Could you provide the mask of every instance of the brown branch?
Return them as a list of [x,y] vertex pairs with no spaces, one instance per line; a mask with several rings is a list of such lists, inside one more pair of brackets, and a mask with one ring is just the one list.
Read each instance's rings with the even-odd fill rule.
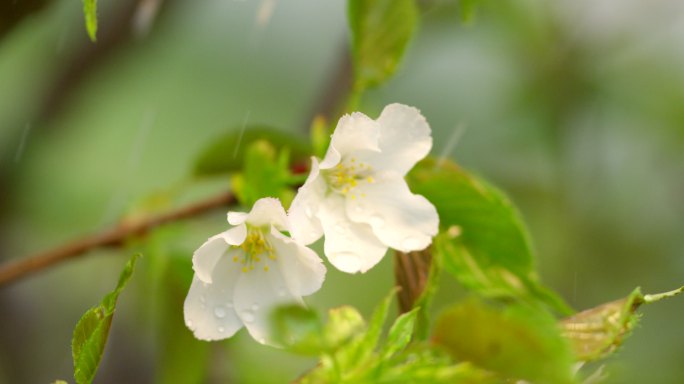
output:
[[399,313],[405,313],[411,310],[424,291],[428,278],[432,261],[431,248],[424,249],[426,250],[405,253],[397,251],[394,258],[394,269],[396,285],[402,288],[398,293],[399,309]]
[[63,262],[80,256],[91,250],[102,247],[120,246],[130,237],[143,235],[150,230],[167,223],[196,216],[220,207],[228,206],[236,203],[235,197],[230,191],[222,194],[180,209],[146,220],[130,224],[125,223],[104,232],[81,238],[54,249],[16,261],[12,261],[0,266],[0,286],[9,284],[19,279],[40,271],[55,264]]

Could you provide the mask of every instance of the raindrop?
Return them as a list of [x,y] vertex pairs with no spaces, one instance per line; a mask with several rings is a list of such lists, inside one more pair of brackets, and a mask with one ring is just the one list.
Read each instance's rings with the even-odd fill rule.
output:
[[310,218],[313,216],[313,213],[310,205],[306,204],[304,208],[305,210],[305,215]]
[[419,239],[412,237],[407,237],[407,238],[403,240],[402,245],[405,250],[416,250],[420,248],[422,244],[422,243]]
[[283,288],[279,288],[277,292],[277,294],[279,297],[283,297],[286,296],[286,290]]
[[214,313],[217,318],[224,318],[226,315],[226,309],[222,306],[216,306],[214,309]]
[[186,325],[189,329],[194,330],[194,324],[192,320],[187,320],[186,323]]
[[339,224],[336,224],[334,227],[335,231],[339,234],[345,234],[346,232],[346,230],[343,225]]
[[242,314],[242,320],[246,323],[250,323],[254,321],[255,319],[254,314],[250,311],[244,311]]
[[358,256],[356,254],[349,252],[339,252],[331,255],[331,260],[335,260],[333,264],[337,266],[341,270],[345,272],[356,272],[361,269],[362,263]]
[[257,311],[259,310],[259,305],[256,303],[255,303],[251,306],[251,310],[256,312]]
[[230,302],[226,302],[226,307],[231,308],[233,308],[233,303],[229,301]]
[[311,237],[314,238],[318,237],[318,233],[315,231],[311,231],[310,234]]
[[383,227],[385,223],[385,220],[380,215],[376,214],[373,214],[369,219],[370,224],[374,227]]
[[219,333],[223,333],[225,331],[224,327],[218,327],[217,329]]
[[205,303],[206,301],[206,297],[203,295],[200,296],[200,301],[201,303]]

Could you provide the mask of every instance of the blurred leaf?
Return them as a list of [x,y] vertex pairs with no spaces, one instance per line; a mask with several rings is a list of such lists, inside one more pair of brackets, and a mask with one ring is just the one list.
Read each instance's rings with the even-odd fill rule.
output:
[[100,305],[89,309],[81,318],[75,327],[72,340],[72,350],[74,365],[74,378],[78,384],[92,382],[100,362],[106,344],[118,297],[130,278],[139,255],[134,255],[127,263],[121,274],[116,289],[104,297]]
[[276,197],[280,199],[284,207],[288,207],[294,197],[294,192],[291,187],[295,182],[289,168],[289,153],[287,148],[283,148],[278,155],[275,148],[269,142],[260,140],[251,143],[247,149],[245,156],[244,170],[233,176],[232,183],[234,191],[239,201],[246,206],[251,206],[259,199],[263,197]]
[[192,270],[191,253],[178,248],[176,239],[182,238],[183,230],[176,226],[167,226],[156,230],[146,239],[145,250],[150,262],[149,292],[154,301],[150,309],[156,335],[155,339],[156,355],[155,383],[206,383],[208,371],[207,367],[211,344],[197,340],[186,326],[183,317],[183,305],[192,280]]
[[672,297],[682,292],[684,287],[662,294],[648,295],[642,295],[639,288],[635,289],[628,297],[604,304],[588,310],[583,311],[560,321],[563,334],[570,342],[577,359],[581,361],[589,361],[603,358],[615,351],[631,333],[638,323],[640,315],[635,312],[642,304],[655,302],[665,298]]
[[462,23],[467,24],[472,24],[476,18],[477,8],[479,4],[483,0],[459,0],[459,11]]
[[83,10],[85,19],[86,29],[91,41],[95,42],[98,25],[97,18],[97,0],[83,0]]
[[293,133],[262,126],[249,126],[239,130],[235,130],[216,139],[198,155],[194,168],[194,173],[200,176],[222,174],[238,171],[242,169],[246,148],[256,141],[263,140],[268,142],[278,151],[284,148],[289,148],[292,162],[308,161],[313,152],[305,137],[299,137]]
[[562,337],[554,319],[542,311],[519,305],[508,306],[505,310],[498,310],[474,299],[452,306],[439,317],[436,323],[433,340],[438,345],[442,345],[456,360],[469,361],[481,367],[494,371],[506,378],[527,380],[537,383],[572,383],[572,355],[566,341]]
[[312,123],[310,133],[312,145],[312,150],[314,155],[320,158],[324,158],[326,152],[330,142],[331,138],[331,132],[327,122],[324,116],[319,115],[314,118]]
[[355,71],[355,88],[358,92],[370,86],[379,85],[393,75],[416,28],[418,20],[418,10],[414,0],[350,0],[348,4],[348,14],[352,38],[353,56]]
[[316,355],[325,349],[323,337],[323,327],[322,322],[317,313],[313,310],[296,305],[288,305],[276,308],[272,315],[272,322],[275,338],[277,343],[285,347],[290,351],[298,354],[307,355]]
[[366,328],[366,324],[360,313],[354,308],[350,306],[341,306],[341,307],[330,309],[328,313],[328,320],[324,328],[324,338],[329,351],[337,350],[340,346],[349,341],[355,336],[363,332]]
[[327,321],[324,325],[317,313],[313,310],[296,305],[278,307],[273,313],[272,322],[274,329],[274,334],[278,343],[294,353],[305,355],[315,355],[327,353],[333,353],[341,346],[360,334],[367,328],[363,319],[355,308],[347,306],[329,309]]
[[532,252],[526,228],[516,208],[501,192],[447,160],[426,159],[418,164],[407,177],[413,192],[424,196],[435,205],[440,217],[441,232],[434,241],[433,255],[442,258],[446,270],[452,274],[467,288],[489,297],[514,297],[527,300],[531,299],[543,302],[564,313],[572,313],[571,309],[555,294],[540,285],[536,274]]

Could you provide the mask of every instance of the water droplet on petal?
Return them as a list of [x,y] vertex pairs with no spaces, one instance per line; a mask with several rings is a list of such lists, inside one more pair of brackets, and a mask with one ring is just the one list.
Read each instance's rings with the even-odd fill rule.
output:
[[233,308],[233,303],[229,301],[230,302],[226,302],[226,307],[229,308]]
[[250,311],[244,311],[242,314],[242,320],[246,323],[250,323],[254,321],[255,319],[254,314]]
[[385,222],[384,218],[377,214],[373,214],[369,219],[369,223],[374,227],[383,227],[385,223]]
[[280,288],[279,290],[278,288],[277,294],[279,297],[283,297],[286,296],[286,290],[284,288]]
[[331,262],[339,269],[345,272],[357,272],[361,269],[362,263],[357,254],[349,252],[338,252],[331,255],[330,258]]
[[192,320],[187,320],[186,323],[186,325],[189,329],[194,331],[195,327],[194,329],[194,324]]
[[346,230],[344,226],[340,224],[336,224],[334,227],[334,230],[339,234],[345,234],[346,232]]
[[255,303],[251,306],[251,310],[256,312],[257,311],[259,310],[259,305],[256,303]]
[[423,245],[421,241],[419,239],[412,237],[407,237],[402,243],[403,248],[408,251],[418,250]]
[[226,309],[222,306],[219,305],[219,306],[214,307],[214,315],[218,318],[224,318],[226,315]]
[[206,297],[204,295],[200,295],[200,301],[201,303],[205,303],[206,301]]
[[313,216],[313,213],[310,205],[306,204],[304,208],[305,212],[305,215],[310,218]]
[[225,331],[224,327],[218,327],[217,329],[219,333],[223,333]]

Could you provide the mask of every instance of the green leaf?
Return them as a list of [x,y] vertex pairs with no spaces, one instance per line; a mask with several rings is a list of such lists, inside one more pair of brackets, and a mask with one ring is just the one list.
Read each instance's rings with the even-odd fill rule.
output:
[[672,297],[682,292],[684,287],[660,294],[648,295],[642,295],[640,289],[636,288],[628,297],[604,304],[581,312],[560,321],[563,334],[570,342],[576,358],[581,361],[590,361],[604,358],[615,351],[631,333],[638,323],[640,315],[636,311],[642,305],[658,301],[664,298]]
[[352,47],[355,77],[355,91],[360,92],[369,86],[377,86],[393,75],[416,28],[418,20],[418,10],[414,0],[350,0],[348,4],[348,14],[351,32]]
[[89,309],[78,322],[74,330],[72,341],[72,352],[74,364],[74,378],[78,384],[91,383],[97,371],[108,336],[118,297],[130,278],[139,255],[134,255],[127,263],[121,274],[116,288],[104,297],[100,305]]
[[415,308],[409,312],[403,314],[398,317],[390,328],[388,335],[382,354],[385,359],[393,355],[407,346],[410,341],[414,331],[414,327],[418,313],[419,308]]
[[86,29],[91,41],[95,42],[98,25],[97,18],[97,0],[83,0],[83,10],[85,19]]
[[255,142],[261,140],[268,142],[278,151],[288,147],[293,163],[307,162],[313,151],[305,138],[292,133],[263,126],[248,126],[243,129],[232,131],[214,140],[200,153],[194,167],[194,174],[200,176],[213,175],[229,173],[241,170],[244,163],[245,149]]
[[375,310],[368,325],[368,329],[366,333],[359,344],[356,354],[358,361],[365,359],[372,353],[378,344],[389,310],[391,302],[395,295],[396,290],[392,290],[392,292],[385,297]]
[[561,336],[555,320],[544,312],[534,308],[520,305],[512,305],[503,310],[499,310],[473,299],[453,306],[439,317],[436,323],[433,340],[438,345],[442,345],[456,360],[467,361],[499,374],[504,378],[528,380],[537,383],[572,383],[572,355],[565,339]]
[[276,149],[267,141],[259,140],[250,144],[246,152],[243,172],[238,173],[232,177],[233,188],[239,201],[246,206],[251,206],[259,199],[263,197],[278,197],[286,208],[294,197],[294,192],[290,186],[295,184],[299,181],[294,179],[289,168],[289,151],[284,147],[278,155]]
[[424,196],[435,205],[440,217],[441,232],[434,240],[433,256],[441,258],[445,269],[453,275],[467,288],[485,296],[496,297],[511,297],[542,302],[564,313],[572,313],[571,309],[556,295],[542,286],[535,271],[533,255],[527,231],[517,210],[504,194],[447,160],[426,159],[418,164],[407,177],[413,192]]

